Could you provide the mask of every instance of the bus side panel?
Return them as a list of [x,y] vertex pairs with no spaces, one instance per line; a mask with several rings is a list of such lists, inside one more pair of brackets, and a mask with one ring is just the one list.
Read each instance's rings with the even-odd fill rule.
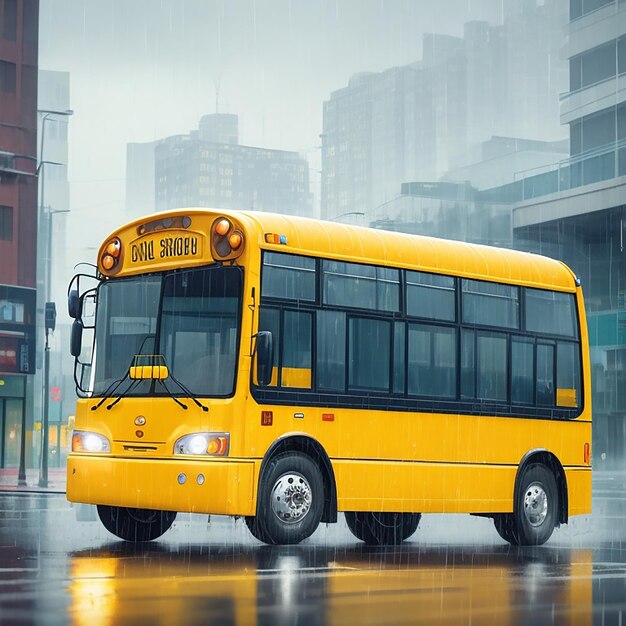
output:
[[338,511],[435,512],[462,513],[512,512],[512,497],[517,470],[517,466],[469,465],[437,463],[365,462],[341,460],[333,462],[338,494]]
[[[500,466],[384,462],[372,463],[353,461],[335,461],[333,465],[337,486],[339,511],[364,511],[462,513],[512,512],[514,485],[518,467]],[[582,468],[566,468],[568,491],[568,515],[587,514],[591,512],[591,470]]]
[[566,477],[568,488],[568,509],[569,515],[589,514],[592,510],[592,473],[591,468],[565,468]]

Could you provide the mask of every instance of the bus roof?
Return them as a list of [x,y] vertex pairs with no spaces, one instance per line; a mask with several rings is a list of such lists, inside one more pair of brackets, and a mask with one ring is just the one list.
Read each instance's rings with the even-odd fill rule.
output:
[[[437,238],[348,225],[300,217],[258,212],[230,212],[223,212],[245,223],[252,236],[255,229],[259,247],[270,250],[337,259],[354,262],[388,265],[417,270],[491,281],[506,282],[534,287],[572,291],[576,290],[576,276],[563,262],[539,255],[508,249]],[[286,236],[288,244],[270,244],[265,242],[264,233],[273,233]]]
[[[444,239],[355,226],[309,218],[262,212],[190,207],[156,213],[125,225],[116,232],[127,232],[147,220],[180,214],[230,217],[241,224],[251,242],[255,240],[261,249],[361,263],[383,265],[483,280],[574,292],[576,288],[576,277],[564,263],[544,256],[508,249]],[[285,236],[287,244],[267,243],[265,235],[270,233]]]

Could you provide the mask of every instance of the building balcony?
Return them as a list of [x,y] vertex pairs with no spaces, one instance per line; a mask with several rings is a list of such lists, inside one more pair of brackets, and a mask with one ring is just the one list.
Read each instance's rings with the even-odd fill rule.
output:
[[570,22],[568,30],[569,39],[568,46],[568,57],[572,57],[617,38],[626,32],[626,3],[622,0],[614,0],[614,1],[596,10],[586,13]]
[[626,101],[626,72],[615,76],[572,92],[568,92],[561,95],[560,106],[560,118],[561,124],[568,124],[575,120]]
[[478,195],[481,200],[486,201],[517,203],[618,178],[626,175],[626,139],[600,148],[583,153],[547,166],[524,171],[516,172],[514,183],[480,191]]

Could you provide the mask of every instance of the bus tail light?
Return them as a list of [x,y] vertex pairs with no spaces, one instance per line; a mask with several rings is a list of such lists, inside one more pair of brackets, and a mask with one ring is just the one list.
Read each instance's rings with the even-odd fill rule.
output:
[[183,436],[176,441],[174,447],[174,455],[195,455],[224,456],[228,456],[230,438],[229,433],[215,433],[205,432],[203,433],[195,433]]
[[243,233],[228,219],[223,217],[213,221],[211,237],[212,247],[216,258],[223,260],[231,259],[240,255],[243,250],[244,238]]
[[584,462],[587,466],[590,462],[590,445],[587,441],[584,445]]

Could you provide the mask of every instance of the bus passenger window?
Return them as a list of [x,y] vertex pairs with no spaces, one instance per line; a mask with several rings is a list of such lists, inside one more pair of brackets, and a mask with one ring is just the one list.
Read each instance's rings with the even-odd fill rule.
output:
[[527,288],[525,292],[525,308],[526,330],[533,332],[555,335],[561,335],[571,337],[577,337],[576,326],[575,299],[574,294]]
[[566,342],[559,342],[557,345],[557,381],[556,402],[557,406],[576,407],[580,406],[580,354],[578,344]]
[[507,397],[507,339],[504,335],[486,334],[479,334],[477,342],[478,386],[476,397],[487,400],[506,401]]
[[512,328],[519,328],[519,287],[490,282],[462,279],[462,299],[463,323]]
[[284,314],[284,332],[283,351],[281,367],[281,387],[305,388],[310,389],[312,385],[312,356],[311,352],[312,330],[312,314],[287,310]]
[[454,321],[456,317],[455,292],[455,279],[451,277],[421,272],[406,271],[406,296],[407,300],[406,309],[407,315],[411,316],[448,321]]
[[463,329],[461,337],[461,398],[466,399],[472,399],[476,397],[475,374],[475,332],[470,330]]
[[325,304],[358,308],[371,310],[394,311],[399,311],[400,277],[399,270],[395,269],[352,263],[324,260],[322,265],[323,287],[323,300]]
[[357,318],[352,318],[349,325],[349,385],[350,389],[388,392],[390,375],[390,323],[385,321]]
[[519,337],[513,337],[511,345],[511,401],[515,403],[534,405],[534,397],[533,393],[534,381],[534,365],[533,361],[534,353],[534,345],[532,340],[525,340]]
[[408,351],[408,388],[409,394],[428,396],[454,398],[456,394],[456,333],[455,329],[424,325],[411,324],[409,328]]
[[315,301],[316,296],[315,275],[315,259],[307,257],[280,253],[265,252],[263,258],[262,289],[262,297],[271,297],[295,300]]
[[536,393],[537,401],[537,405],[542,406],[554,406],[555,402],[554,383],[554,346],[543,344],[537,344],[537,351]]
[[393,388],[393,392],[402,394],[405,390],[406,357],[405,353],[406,341],[405,337],[406,331],[405,323],[397,321],[394,325],[394,347]]
[[317,314],[317,362],[316,366],[317,388],[321,391],[338,391],[343,392],[345,388],[345,357],[346,317],[345,313],[340,312],[319,310]]

